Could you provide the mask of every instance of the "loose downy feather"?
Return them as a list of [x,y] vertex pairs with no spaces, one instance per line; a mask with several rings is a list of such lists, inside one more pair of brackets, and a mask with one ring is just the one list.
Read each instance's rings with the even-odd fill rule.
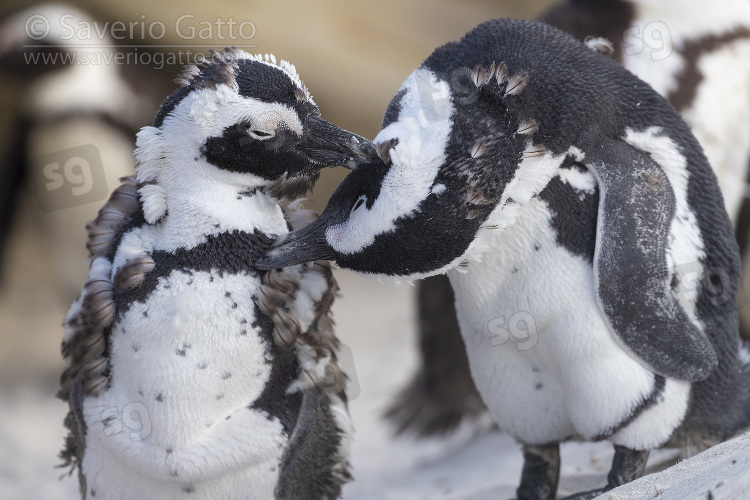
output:
[[106,386],[109,367],[107,358],[106,331],[111,325],[114,318],[115,308],[113,297],[113,286],[109,279],[112,264],[107,256],[113,253],[113,245],[119,232],[125,224],[139,209],[137,185],[133,177],[121,178],[122,184],[112,194],[107,202],[100,210],[96,219],[87,226],[88,236],[87,246],[92,260],[90,274],[81,294],[69,312],[64,323],[65,332],[61,352],[68,363],[62,375],[57,396],[70,403],[71,409],[64,421],[69,433],[60,456],[63,460],[62,466],[81,471],[82,443],[85,438],[85,422],[80,412],[83,396],[96,396]]

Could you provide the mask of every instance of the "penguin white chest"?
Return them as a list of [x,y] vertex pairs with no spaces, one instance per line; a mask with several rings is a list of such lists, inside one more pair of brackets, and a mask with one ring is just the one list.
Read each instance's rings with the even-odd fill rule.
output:
[[[180,415],[180,428],[189,425],[201,429],[225,417],[240,406],[247,406],[260,395],[270,374],[270,359],[266,359],[267,343],[254,328],[255,314],[252,294],[259,285],[258,277],[193,271],[189,273],[174,270],[166,279],[162,279],[145,302],[134,302],[112,331],[112,383],[130,398],[139,396],[151,401],[146,405],[169,420],[176,413]],[[170,432],[167,427],[153,432]]]
[[[155,490],[171,494],[183,487],[193,491],[227,494],[237,488],[232,482],[253,482],[259,492],[271,493],[276,481],[279,460],[287,439],[280,422],[251,405],[262,393],[271,373],[270,344],[254,326],[256,317],[253,293],[259,285],[259,278],[249,275],[176,270],[160,280],[144,301],[134,301],[115,324],[110,335],[111,386],[100,397],[87,399],[83,410],[90,427],[83,467],[91,481],[100,478],[100,491],[118,491],[118,486],[137,479],[151,496]],[[118,461],[127,463],[128,469],[114,464]]]
[[[491,250],[483,255],[481,263],[470,263],[466,273],[451,270],[449,277],[456,293],[456,307],[475,382],[493,417],[502,428],[525,443],[540,444],[562,441],[578,435],[588,438],[611,436],[654,391],[654,374],[621,348],[605,323],[596,301],[591,263],[560,246],[551,223],[553,215],[545,201],[534,199],[525,205],[514,225],[492,236]],[[670,421],[670,429],[657,431],[648,436],[639,435],[638,439],[666,439],[676,423]],[[676,407],[678,423],[684,413]],[[688,389],[684,395],[685,409]]]

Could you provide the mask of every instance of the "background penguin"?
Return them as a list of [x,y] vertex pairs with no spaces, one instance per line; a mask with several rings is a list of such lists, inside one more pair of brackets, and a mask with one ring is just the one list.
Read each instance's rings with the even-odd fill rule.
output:
[[[96,186],[103,186],[72,200],[72,206],[45,208],[40,190],[33,191],[42,210],[34,210],[34,222],[42,229],[50,262],[54,263],[54,274],[47,285],[55,287],[64,303],[68,304],[74,299],[87,272],[86,255],[82,243],[85,239],[84,225],[93,218],[109,192],[119,184],[118,178],[133,174],[133,151],[135,135],[141,126],[150,122],[162,98],[172,90],[171,76],[163,77],[146,67],[135,64],[115,64],[116,58],[125,55],[117,45],[128,42],[112,39],[107,32],[88,38],[69,27],[95,24],[92,15],[69,5],[52,3],[32,6],[6,18],[0,25],[0,66],[4,77],[15,80],[19,95],[14,108],[2,110],[12,115],[11,138],[0,168],[3,181],[0,190],[0,259],[3,254],[8,233],[20,212],[18,197],[25,187],[45,186],[51,180],[42,173],[38,157],[91,144],[101,158],[100,162],[90,159],[91,176],[97,175]],[[48,30],[45,37],[32,40],[27,20],[46,18]],[[41,61],[54,60],[56,64],[30,63],[36,56]],[[102,59],[91,58],[93,52]]]
[[227,49],[201,69],[190,65],[178,81],[183,85],[163,102],[152,127],[144,127],[138,135],[136,178],[126,178],[89,227],[90,277],[66,318],[63,351],[69,365],[62,376],[59,396],[71,404],[66,424],[70,431],[62,457],[79,470],[82,497],[89,498],[170,498],[336,498],[348,476],[349,419],[330,310],[337,287],[327,263],[320,262],[260,273],[253,262],[276,236],[310,219],[304,211],[285,217],[279,201],[297,198],[311,186],[323,166],[343,164],[373,149],[367,141],[321,120],[317,107],[291,64]]
[[750,166],[750,4],[743,0],[722,1],[721,7],[707,11],[701,2],[672,0],[606,0],[602,2],[571,0],[548,12],[541,20],[568,32],[582,41],[588,37],[604,37],[613,43],[614,56],[624,67],[649,84],[670,102],[686,121],[701,145],[717,177],[730,218],[736,224],[745,197],[745,184]]
[[[570,0],[555,7],[542,16],[541,20],[565,31],[582,41],[601,36],[612,43],[612,57],[663,95],[681,114],[700,143],[718,179],[746,267],[748,242],[750,235],[750,202],[745,194],[750,164],[750,3],[743,0],[730,0],[709,12],[697,1],[610,0]],[[452,431],[465,419],[475,419],[485,411],[469,373],[468,362],[458,349],[462,344],[453,306],[454,294],[447,277],[441,275],[427,278],[416,284],[420,365],[413,378],[394,400],[386,415],[394,424],[397,434],[407,431],[420,436],[440,435]],[[742,309],[742,336],[750,340],[749,309],[744,285],[738,300]]]
[[591,498],[641,475],[650,449],[668,445],[701,448],[725,439],[750,425],[750,357],[739,339],[736,298],[739,275],[738,249],[716,179],[699,145],[677,113],[655,90],[615,63],[548,25],[501,19],[481,25],[458,42],[439,47],[406,81],[388,108],[375,144],[381,157],[359,167],[342,182],[319,219],[305,229],[283,236],[258,265],[267,269],[326,257],[359,273],[411,279],[447,272],[456,293],[456,306],[474,380],[497,425],[523,443],[525,463],[517,497],[554,499],[559,469],[558,443],[569,439],[608,440],[616,446],[607,486],[572,498]]

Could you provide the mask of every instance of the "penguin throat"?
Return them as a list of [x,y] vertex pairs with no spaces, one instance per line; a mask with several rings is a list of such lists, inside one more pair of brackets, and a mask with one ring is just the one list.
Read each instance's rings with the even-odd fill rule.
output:
[[277,201],[257,188],[243,188],[215,183],[204,183],[197,186],[186,186],[181,190],[170,190],[167,213],[158,223],[163,226],[164,234],[174,237],[176,246],[182,246],[184,237],[204,239],[210,235],[236,231],[274,236],[288,232],[287,224],[282,210]]

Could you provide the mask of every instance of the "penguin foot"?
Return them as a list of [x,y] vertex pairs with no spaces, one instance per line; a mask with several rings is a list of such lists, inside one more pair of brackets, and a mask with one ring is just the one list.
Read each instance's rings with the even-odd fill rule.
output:
[[572,495],[564,498],[563,500],[590,500],[610,490],[641,477],[644,471],[649,454],[648,450],[644,451],[634,450],[623,446],[615,445],[615,454],[613,460],[612,466],[608,475],[608,481],[606,487]]
[[410,433],[422,438],[447,435],[458,427],[464,419],[476,417],[487,412],[473,385],[457,389],[458,397],[452,397],[450,393],[436,388],[434,383],[429,382],[424,373],[418,373],[407,387],[401,391],[384,414],[385,418],[390,421],[394,427],[395,435]]
[[554,500],[556,495],[560,467],[559,444],[555,443],[550,445],[541,446],[523,445],[524,462],[520,485],[516,492],[517,500]]

